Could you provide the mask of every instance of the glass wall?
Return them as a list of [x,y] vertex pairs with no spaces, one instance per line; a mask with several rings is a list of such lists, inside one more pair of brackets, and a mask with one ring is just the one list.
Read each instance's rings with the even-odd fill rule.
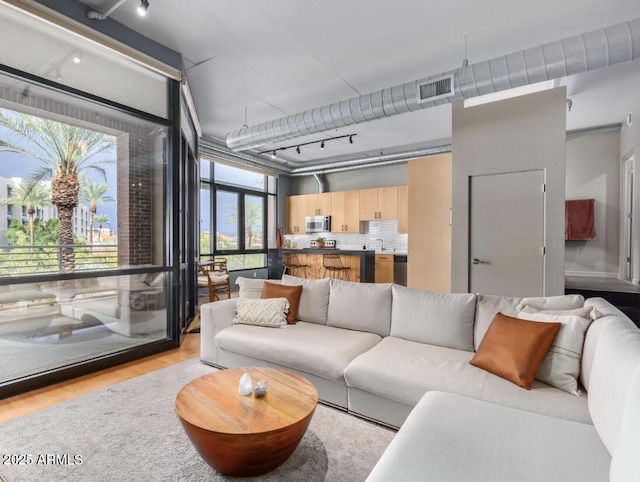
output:
[[[171,120],[166,118],[169,80],[123,59],[110,56],[76,36],[50,31],[54,28],[0,5],[0,27],[19,51],[28,37],[29,54],[17,64],[8,48],[0,50],[0,99],[0,387],[11,387],[42,373],[48,376],[57,371],[129,353],[176,337],[171,290],[173,268],[168,249],[170,228],[167,203]],[[42,52],[48,52],[53,71],[39,60]],[[123,89],[123,79],[134,80],[135,88]],[[89,61],[90,57],[102,65],[99,70]],[[145,90],[144,100],[139,97],[139,87]],[[102,72],[99,79],[93,77],[96,72]]]
[[[228,260],[230,270],[263,268],[267,266],[266,254],[268,248],[275,247],[275,228],[276,218],[275,213],[277,181],[275,177],[209,160],[201,160],[201,194],[200,249],[201,259],[209,259],[214,256],[222,256]],[[211,225],[215,230],[215,236],[211,236]]]

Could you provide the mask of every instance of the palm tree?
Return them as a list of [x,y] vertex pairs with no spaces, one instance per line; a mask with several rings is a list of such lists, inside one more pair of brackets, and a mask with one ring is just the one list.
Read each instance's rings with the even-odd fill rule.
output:
[[93,225],[97,210],[97,206],[114,200],[111,196],[107,196],[106,193],[109,188],[109,184],[94,183],[85,175],[80,176],[80,185],[79,200],[90,205],[89,237],[88,241],[91,246],[93,243]]
[[34,246],[34,216],[37,207],[49,206],[51,205],[49,188],[42,183],[37,183],[32,185],[23,182],[15,188],[13,197],[0,199],[0,205],[13,205],[26,206],[26,210],[28,218],[29,231],[30,237],[30,246]]
[[103,214],[101,215],[97,215],[94,217],[94,221],[98,224],[98,241],[101,241],[101,237],[103,225],[108,224],[110,219],[108,214]]
[[16,142],[0,138],[0,152],[5,151],[21,154],[41,161],[42,166],[33,173],[29,180],[30,185],[35,185],[42,180],[51,180],[51,202],[57,207],[60,224],[59,243],[61,247],[61,270],[66,271],[74,270],[73,227],[73,218],[74,210],[78,203],[80,185],[78,176],[83,170],[92,169],[99,173],[106,179],[105,165],[114,163],[115,159],[108,159],[103,156],[113,151],[115,143],[114,138],[101,133],[25,114],[0,109],[0,125],[12,131],[17,137]]
[[[244,222],[245,226],[245,249],[252,248],[254,235],[261,233],[261,228],[263,221],[263,215],[262,206],[260,203],[252,202],[246,199],[245,204]],[[229,216],[225,224],[234,224],[238,222],[237,208],[231,208],[235,212]]]

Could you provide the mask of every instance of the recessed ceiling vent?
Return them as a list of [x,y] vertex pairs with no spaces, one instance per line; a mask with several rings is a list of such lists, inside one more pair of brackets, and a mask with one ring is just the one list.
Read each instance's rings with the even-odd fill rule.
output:
[[454,75],[445,77],[434,80],[430,80],[426,82],[419,84],[419,102],[430,101],[455,95],[454,94]]

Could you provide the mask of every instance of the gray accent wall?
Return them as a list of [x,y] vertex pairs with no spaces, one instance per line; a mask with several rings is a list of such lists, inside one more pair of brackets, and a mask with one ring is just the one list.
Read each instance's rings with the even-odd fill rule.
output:
[[[546,248],[544,282],[544,295],[559,295],[564,293],[564,224],[566,117],[566,89],[562,87],[555,89],[465,109],[462,104],[453,104],[452,149],[453,192],[452,207],[452,292],[468,292],[469,254],[469,182],[471,176],[543,169],[545,173],[546,190],[545,221],[545,244]],[[513,277],[528,275],[514,266]]]
[[[402,185],[408,184],[408,163],[404,162],[402,163],[378,167],[367,168],[327,174],[323,176],[325,183],[325,191],[330,192],[354,190],[372,188]],[[318,184],[316,180],[313,176],[298,176],[292,178],[292,185],[291,194],[297,195],[318,193]]]
[[620,212],[621,200],[620,131],[579,136],[567,140],[566,153],[566,200],[595,198],[595,219],[596,239],[587,241],[565,241],[565,270],[567,275],[618,276],[620,258]]

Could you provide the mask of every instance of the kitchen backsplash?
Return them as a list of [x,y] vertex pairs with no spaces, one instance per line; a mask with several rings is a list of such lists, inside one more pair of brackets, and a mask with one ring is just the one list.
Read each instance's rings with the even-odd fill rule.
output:
[[308,248],[310,241],[322,236],[328,239],[336,239],[337,248],[342,249],[361,250],[365,245],[367,249],[381,251],[383,242],[385,251],[407,253],[408,234],[404,233],[398,233],[396,220],[382,220],[380,221],[373,221],[363,222],[365,230],[363,234],[318,233],[311,234],[289,235],[284,236],[285,241],[289,240],[292,247],[303,248]]

